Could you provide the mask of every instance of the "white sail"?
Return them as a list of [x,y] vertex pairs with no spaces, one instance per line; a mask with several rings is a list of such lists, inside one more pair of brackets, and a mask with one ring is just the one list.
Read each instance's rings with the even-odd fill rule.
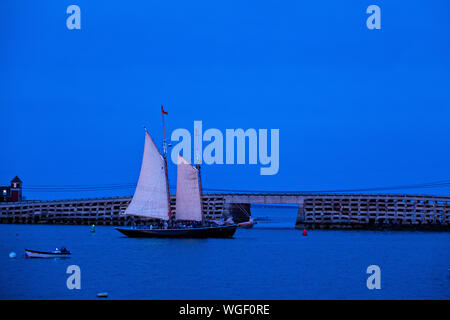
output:
[[199,178],[197,169],[192,166],[185,158],[178,154],[177,169],[177,179],[176,202],[176,219],[179,220],[198,221],[202,221],[202,214],[200,194],[199,183]]
[[144,217],[168,220],[169,216],[168,214],[169,210],[167,184],[165,172],[165,165],[164,160],[153,141],[148,132],[145,133],[145,142],[144,151],[139,179],[134,195],[128,207],[125,212],[126,215],[140,216]]

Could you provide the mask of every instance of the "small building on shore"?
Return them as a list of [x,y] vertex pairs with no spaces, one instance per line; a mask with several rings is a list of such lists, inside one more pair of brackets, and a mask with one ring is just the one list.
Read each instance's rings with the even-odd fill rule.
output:
[[23,200],[22,195],[22,182],[18,176],[17,176],[10,182],[10,186],[0,186],[0,202],[19,202]]

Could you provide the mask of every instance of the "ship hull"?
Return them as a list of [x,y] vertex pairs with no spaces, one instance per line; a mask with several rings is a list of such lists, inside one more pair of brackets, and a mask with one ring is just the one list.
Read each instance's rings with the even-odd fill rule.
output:
[[237,227],[237,225],[226,225],[228,226],[208,227],[191,228],[163,229],[137,228],[132,228],[116,227],[115,229],[125,235],[129,237],[140,238],[229,238],[233,237]]

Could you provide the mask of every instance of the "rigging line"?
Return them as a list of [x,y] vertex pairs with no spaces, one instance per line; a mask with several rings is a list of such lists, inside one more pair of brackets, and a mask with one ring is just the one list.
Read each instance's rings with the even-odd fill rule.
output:
[[32,188],[24,187],[21,189],[28,190],[76,190],[80,189],[87,190],[108,189],[118,189],[125,188],[136,187],[136,185],[128,185],[130,186],[125,186],[107,187],[85,187],[67,188],[59,188],[55,187],[51,188]]
[[450,186],[450,182],[447,183],[431,184],[412,185],[404,186],[380,187],[373,188],[343,189],[321,190],[312,190],[290,191],[284,191],[262,190],[253,190],[219,189],[205,188],[205,190],[215,191],[230,192],[240,192],[245,193],[249,192],[256,193],[327,193],[350,192],[373,191],[393,190],[406,189],[433,188],[446,187]]
[[120,190],[131,189],[135,187],[121,187],[119,188],[96,188],[94,189],[90,188],[86,188],[68,189],[22,189],[25,191],[45,191],[49,192],[54,191],[92,191],[111,190]]
[[[84,187],[88,188],[93,187],[105,187],[134,186],[137,184],[135,183],[116,183],[112,184],[103,184],[81,185],[30,185],[26,187],[29,188],[71,188]],[[408,186],[417,186],[430,185],[445,184],[449,184],[450,180],[441,180],[439,181],[409,185],[405,185]],[[388,187],[379,187],[382,188],[390,188]],[[176,187],[172,185],[171,185],[171,187]]]
[[[403,188],[388,188],[366,189],[351,189],[329,190],[308,190],[296,191],[264,190],[248,190],[226,189],[218,189],[204,188],[205,191],[210,192],[242,193],[261,193],[284,194],[294,194],[317,193],[335,193],[356,192],[379,191],[397,190],[412,189],[423,189],[440,188],[449,187],[450,185],[449,183],[448,185],[430,186],[415,187]],[[45,192],[49,193],[56,192],[78,192],[101,191],[109,191],[118,190],[133,189],[136,187],[134,186],[126,188],[113,188],[81,189],[24,189],[24,191],[32,193],[41,192]]]
[[[268,190],[241,190],[219,189],[205,189],[203,190],[214,192],[219,192],[240,193],[261,193],[284,194],[297,194],[320,193],[344,193],[348,192],[349,193],[358,192],[379,191],[398,190],[402,190],[407,188],[391,188],[389,189],[356,189],[334,190],[312,190],[290,191]],[[421,187],[424,188],[439,188],[436,186],[434,187]],[[420,188],[408,188],[411,189],[422,189]],[[445,186],[440,187],[449,187],[450,185]]]
[[[129,184],[127,185],[106,185],[90,186],[82,187],[84,186],[60,187],[56,186],[52,187],[23,187],[24,190],[77,190],[81,189],[85,190],[94,189],[94,190],[101,189],[115,189],[136,187],[136,184]],[[380,187],[366,188],[344,189],[336,189],[332,191],[358,190],[378,190],[376,189],[385,190],[389,189],[410,188],[437,187],[450,185],[450,182],[443,182],[439,183],[431,183],[427,184],[407,185],[400,186]],[[229,191],[237,191],[260,192],[267,192],[271,190],[240,190],[234,189],[212,188],[204,188],[208,190]],[[176,188],[176,186],[169,186],[172,188]],[[291,192],[297,192],[296,190]]]
[[113,190],[120,190],[133,189],[136,187],[122,187],[118,188],[94,188],[96,189],[91,188],[87,188],[67,189],[23,189],[24,191],[35,192],[63,192],[82,191],[94,191]]
[[[265,193],[269,192],[272,193],[323,193],[327,192],[331,193],[344,192],[380,191],[387,190],[412,189],[425,188],[437,188],[450,186],[450,180],[443,180],[434,182],[410,185],[406,185],[382,187],[341,189],[321,190],[283,191],[265,190],[240,190],[234,189],[212,188],[204,188],[204,190],[213,191],[231,192],[254,193],[258,192]],[[68,186],[70,185],[60,186],[37,186],[23,187],[23,190],[37,192],[52,192],[87,191],[118,190],[119,189],[128,189],[135,188],[137,184],[132,183],[128,184],[120,184],[98,185],[76,185]],[[173,190],[176,186],[170,186]]]
[[107,188],[116,188],[125,187],[136,186],[136,183],[130,183],[128,184],[116,184],[94,185],[59,185],[61,186],[55,185],[40,185],[42,186],[36,185],[30,186],[26,185],[22,187],[25,189],[75,189],[82,188],[86,189]]
[[[321,190],[304,190],[298,191],[294,190],[290,191],[262,190],[249,190],[214,188],[203,188],[206,190],[212,191],[235,192],[334,192],[357,191],[366,191],[387,190],[406,189],[429,188],[434,188],[445,187],[450,186],[450,182],[448,183],[433,184],[413,185],[398,186],[386,187],[366,188],[352,189],[343,189]],[[33,187],[35,188],[24,187],[23,190],[36,191],[66,191],[89,190],[109,190],[126,189],[135,188],[137,185],[129,185],[127,186],[101,187],[88,187],[66,188],[60,188],[56,187],[50,188],[41,188]],[[175,189],[175,186],[171,186],[172,189]]]
[[238,207],[240,210],[242,212],[250,218],[251,218],[250,214],[242,205],[238,203],[238,205],[237,203]]

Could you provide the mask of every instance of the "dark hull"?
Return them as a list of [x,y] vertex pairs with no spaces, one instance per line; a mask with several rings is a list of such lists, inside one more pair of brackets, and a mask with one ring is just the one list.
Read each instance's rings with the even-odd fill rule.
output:
[[125,235],[129,237],[146,238],[229,238],[233,236],[236,230],[237,225],[230,225],[226,226],[211,227],[191,228],[169,229],[160,229],[138,228],[128,228],[116,227],[115,229]]
[[35,258],[66,258],[70,257],[71,253],[69,252],[64,252],[66,253],[60,252],[49,252],[39,251],[35,250],[25,249],[26,255],[26,257]]

